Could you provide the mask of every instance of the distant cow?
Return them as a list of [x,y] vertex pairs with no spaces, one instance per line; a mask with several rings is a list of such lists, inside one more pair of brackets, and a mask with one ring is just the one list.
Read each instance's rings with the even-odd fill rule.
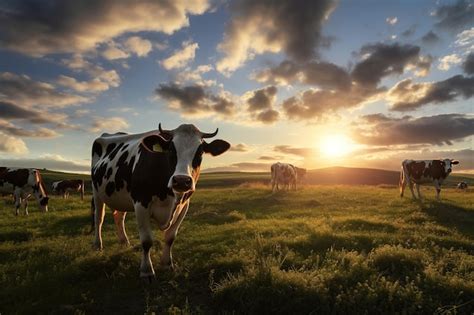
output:
[[439,201],[439,197],[441,189],[441,185],[443,182],[452,171],[452,165],[457,165],[459,161],[448,159],[442,160],[404,160],[402,163],[399,185],[400,189],[400,196],[403,197],[405,187],[408,183],[414,200],[416,197],[413,189],[413,185],[416,185],[419,200],[422,199],[419,189],[420,184],[427,183],[433,183],[436,189],[437,194],[436,197]]
[[464,190],[468,188],[468,184],[466,182],[462,181],[463,182],[459,182],[457,185],[457,189]]
[[140,268],[140,276],[151,281],[155,275],[150,256],[150,249],[153,243],[151,224],[151,218],[155,219],[159,227],[164,233],[164,245],[160,263],[173,268],[171,248],[180,225],[187,212],[191,196],[194,192],[199,176],[203,153],[209,153],[213,156],[220,155],[229,149],[230,144],[223,140],[215,140],[209,143],[203,140],[217,135],[218,129],[213,133],[203,133],[192,124],[184,124],[173,130],[162,130],[160,124],[159,129],[140,134],[118,134],[114,135],[104,134],[94,141],[92,149],[92,176],[93,202],[95,214],[95,247],[102,250],[102,239],[101,232],[104,216],[105,204],[112,208],[119,239],[123,244],[128,244],[124,223],[126,212],[134,211],[137,219],[140,240],[143,250]]
[[296,186],[297,174],[296,170],[294,166],[290,164],[277,162],[271,165],[271,175],[272,193],[276,190],[280,189],[279,185],[283,185],[283,188],[290,189],[290,187],[296,190]]
[[62,195],[65,200],[69,197],[70,192],[79,192],[81,197],[82,201],[84,197],[84,180],[63,180],[61,181],[57,181],[52,183],[52,188],[53,192],[57,193]]
[[0,192],[8,194],[13,194],[16,211],[17,216],[19,213],[19,209],[22,203],[24,204],[25,215],[28,215],[28,198],[33,194],[39,204],[39,208],[44,212],[48,212],[48,197],[39,171],[31,168],[14,168],[0,167]]

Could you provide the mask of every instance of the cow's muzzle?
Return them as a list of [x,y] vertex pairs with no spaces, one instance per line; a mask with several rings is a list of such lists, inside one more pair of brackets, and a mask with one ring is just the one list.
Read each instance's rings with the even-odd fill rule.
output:
[[183,192],[187,192],[193,188],[193,181],[192,177],[185,175],[176,175],[172,177],[172,189],[175,191],[185,193]]

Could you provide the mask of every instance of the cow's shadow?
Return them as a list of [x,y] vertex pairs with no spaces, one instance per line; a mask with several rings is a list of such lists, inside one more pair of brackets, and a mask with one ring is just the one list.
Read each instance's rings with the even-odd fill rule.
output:
[[454,228],[466,236],[470,237],[474,237],[474,211],[452,204],[448,202],[432,202],[420,204],[421,210],[428,215],[439,224],[448,228]]

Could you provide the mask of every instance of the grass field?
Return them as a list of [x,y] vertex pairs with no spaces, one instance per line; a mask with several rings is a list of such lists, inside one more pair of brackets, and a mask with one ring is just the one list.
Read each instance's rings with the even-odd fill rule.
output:
[[[0,200],[0,314],[31,313],[154,313],[158,314],[219,313],[354,314],[473,314],[474,307],[474,195],[472,190],[461,192],[454,189],[443,189],[441,202],[434,201],[434,188],[428,186],[421,191],[427,199],[421,204],[408,198],[400,199],[395,186],[345,186],[339,185],[307,186],[297,191],[272,193],[268,186],[252,183],[223,188],[207,188],[204,180],[191,202],[190,210],[179,232],[173,251],[177,269],[173,272],[157,268],[157,280],[153,285],[143,285],[138,276],[140,252],[134,213],[129,213],[126,226],[132,245],[128,249],[118,244],[111,214],[107,213],[104,228],[104,252],[92,251],[93,236],[89,234],[89,196],[82,203],[77,196],[67,201],[54,197],[50,200],[50,213],[39,213],[32,201],[29,216],[16,217],[9,197]],[[160,247],[156,242],[152,252],[152,260],[158,268]],[[207,187],[214,187],[212,180],[230,182],[224,175],[215,175],[214,179],[208,179]],[[162,239],[161,233],[155,228],[157,238]]]

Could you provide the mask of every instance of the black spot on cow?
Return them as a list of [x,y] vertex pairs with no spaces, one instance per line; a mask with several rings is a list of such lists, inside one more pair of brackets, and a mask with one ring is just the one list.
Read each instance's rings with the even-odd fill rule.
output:
[[102,146],[96,141],[94,141],[92,149],[92,156],[97,155],[99,158],[102,154]]
[[93,168],[92,173],[92,177],[91,175],[94,185],[95,189],[98,190],[98,186],[99,188],[102,184],[105,173],[107,168],[107,164],[104,162],[103,162],[97,167]]
[[135,157],[133,156],[128,164],[126,161],[128,157],[128,152],[124,152],[120,157],[118,161],[117,162],[117,171],[115,177],[115,182],[116,190],[118,191],[124,188],[125,184],[126,181],[127,185],[127,191],[130,192],[131,184],[132,180],[132,169],[135,161]]
[[114,159],[120,150],[124,145],[124,143],[121,143],[110,153],[109,158],[111,161]]
[[408,171],[411,178],[417,180],[421,179],[421,178],[424,174],[425,166],[425,162],[421,161],[419,162],[413,161],[408,164]]
[[107,180],[110,179],[111,176],[113,172],[113,168],[111,166],[110,169],[109,167],[107,171],[106,178]]
[[147,147],[142,143],[139,148],[140,155],[137,164],[133,170],[132,181],[131,196],[134,202],[140,202],[142,206],[147,207],[151,201],[153,196],[157,196],[161,200],[165,200],[168,195],[173,195],[173,192],[167,187],[170,177],[174,173],[176,166],[176,159],[173,155],[172,150],[164,152],[153,152],[151,147]]
[[432,177],[434,179],[443,179],[447,177],[447,175],[445,169],[446,163],[443,161],[437,160],[433,160],[427,169],[429,172],[430,177]]
[[126,150],[128,148],[129,144],[125,144],[127,145],[124,145],[120,151],[121,151],[121,152]]
[[192,167],[195,169],[199,167],[200,167],[201,163],[202,163],[203,147],[204,146],[200,145],[197,150],[194,156],[192,163]]
[[27,169],[19,169],[17,170],[7,170],[2,173],[0,173],[0,179],[5,182],[7,182],[11,184],[16,187],[22,187],[26,185],[28,181],[29,174],[29,170]]
[[105,156],[111,155],[110,154],[115,147],[116,147],[116,143],[111,143],[107,145],[106,150]]
[[115,190],[115,186],[114,182],[110,182],[108,183],[107,184],[105,190],[106,194],[110,197],[113,193]]

